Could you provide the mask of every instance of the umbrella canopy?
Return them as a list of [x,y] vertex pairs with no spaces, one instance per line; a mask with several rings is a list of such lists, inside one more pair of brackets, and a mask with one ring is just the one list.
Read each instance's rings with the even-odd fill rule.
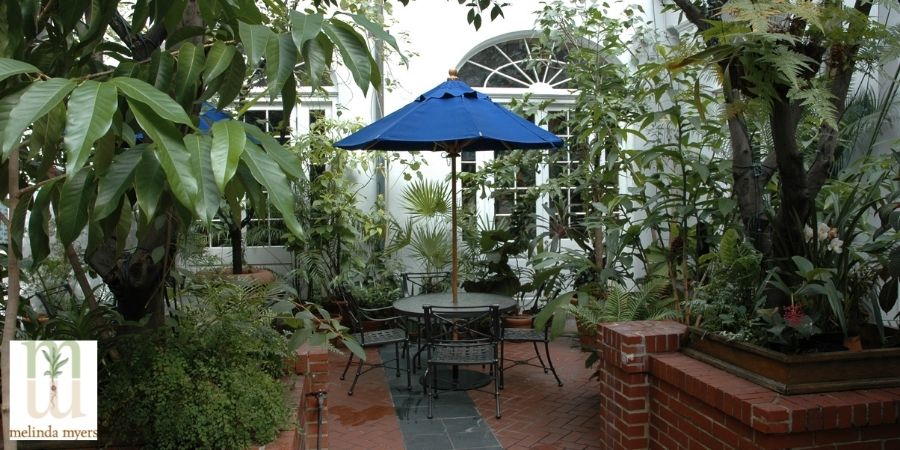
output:
[[335,146],[346,149],[409,150],[446,150],[450,148],[469,150],[537,149],[562,147],[563,143],[560,138],[524,119],[502,106],[495,103],[486,95],[476,91],[460,80],[451,79],[423,94],[411,103],[349,136],[337,142]]
[[563,147],[563,140],[492,101],[487,95],[478,92],[457,78],[455,70],[451,70],[449,79],[419,97],[413,102],[335,143],[335,147],[352,150],[429,150],[446,151],[451,158],[451,197],[452,277],[451,288],[453,303],[457,303],[458,278],[456,176],[456,159],[463,150],[543,149]]

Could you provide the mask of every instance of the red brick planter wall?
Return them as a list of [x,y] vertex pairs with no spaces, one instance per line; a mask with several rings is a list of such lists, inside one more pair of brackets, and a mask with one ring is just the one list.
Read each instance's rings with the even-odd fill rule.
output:
[[900,388],[784,396],[679,353],[680,343],[687,329],[679,323],[642,321],[601,325],[600,346],[602,357],[599,368],[605,448],[620,449],[658,448],[662,449],[729,448],[754,449],[807,448],[900,450]]
[[285,380],[289,390],[289,404],[292,408],[291,417],[291,427],[281,433],[275,441],[253,449],[278,450],[298,450],[315,449],[328,450],[327,417],[327,394],[324,398],[324,404],[321,412],[322,428],[318,426],[317,392],[327,393],[327,386],[329,371],[327,350],[320,347],[304,346],[297,350],[293,368],[297,377],[290,377]]
[[[303,378],[302,398],[299,404],[297,415],[299,422],[299,446],[295,447],[302,450],[309,449],[328,450],[327,416],[327,395],[324,398],[324,402],[321,412],[318,411],[316,393],[327,393],[327,387],[329,374],[328,353],[324,348],[304,346],[298,350],[298,360],[294,371]],[[321,429],[318,424],[319,413],[321,413]]]

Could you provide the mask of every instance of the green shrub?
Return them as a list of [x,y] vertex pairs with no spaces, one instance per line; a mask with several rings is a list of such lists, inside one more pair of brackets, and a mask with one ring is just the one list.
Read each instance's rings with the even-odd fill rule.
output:
[[287,340],[269,326],[270,318],[263,312],[265,305],[257,305],[260,310],[232,309],[221,307],[231,302],[228,295],[243,292],[225,286],[207,286],[195,297],[196,303],[184,307],[174,329],[167,328],[151,333],[124,336],[120,344],[120,358],[109,365],[104,372],[98,394],[101,437],[109,442],[164,449],[205,448],[223,449],[244,448],[253,443],[265,443],[274,439],[278,431],[286,425],[288,414],[283,387],[276,377],[283,373],[283,362],[287,352]]

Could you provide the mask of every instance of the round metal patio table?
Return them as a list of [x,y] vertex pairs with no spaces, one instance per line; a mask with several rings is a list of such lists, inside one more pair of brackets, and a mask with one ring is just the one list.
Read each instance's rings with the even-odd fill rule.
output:
[[[466,307],[498,305],[501,313],[510,311],[516,307],[516,303],[513,298],[495,294],[458,292],[458,303],[453,305],[451,292],[439,293],[424,294],[402,298],[393,303],[393,307],[402,314],[419,318],[424,317],[424,306],[451,307],[457,306]],[[490,383],[490,376],[482,372],[470,370],[460,370],[457,366],[453,366],[449,373],[438,373],[438,383],[437,388],[441,390],[466,390],[480,388]],[[425,380],[421,378],[423,385]]]
[[501,313],[510,311],[515,308],[516,303],[513,298],[496,294],[478,293],[458,292],[458,303],[453,305],[451,293],[447,292],[445,293],[438,293],[424,294],[402,298],[393,302],[393,308],[405,315],[416,316],[424,316],[424,311],[423,306],[427,305],[439,307],[452,307],[457,306],[466,307],[498,305]]

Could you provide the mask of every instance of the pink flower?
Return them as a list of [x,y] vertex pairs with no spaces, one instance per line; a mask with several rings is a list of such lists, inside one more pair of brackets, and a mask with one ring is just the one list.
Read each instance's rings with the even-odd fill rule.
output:
[[785,306],[783,316],[785,320],[790,326],[794,327],[798,327],[802,325],[803,320],[806,316],[802,309],[802,306],[797,304],[793,304],[786,307]]

